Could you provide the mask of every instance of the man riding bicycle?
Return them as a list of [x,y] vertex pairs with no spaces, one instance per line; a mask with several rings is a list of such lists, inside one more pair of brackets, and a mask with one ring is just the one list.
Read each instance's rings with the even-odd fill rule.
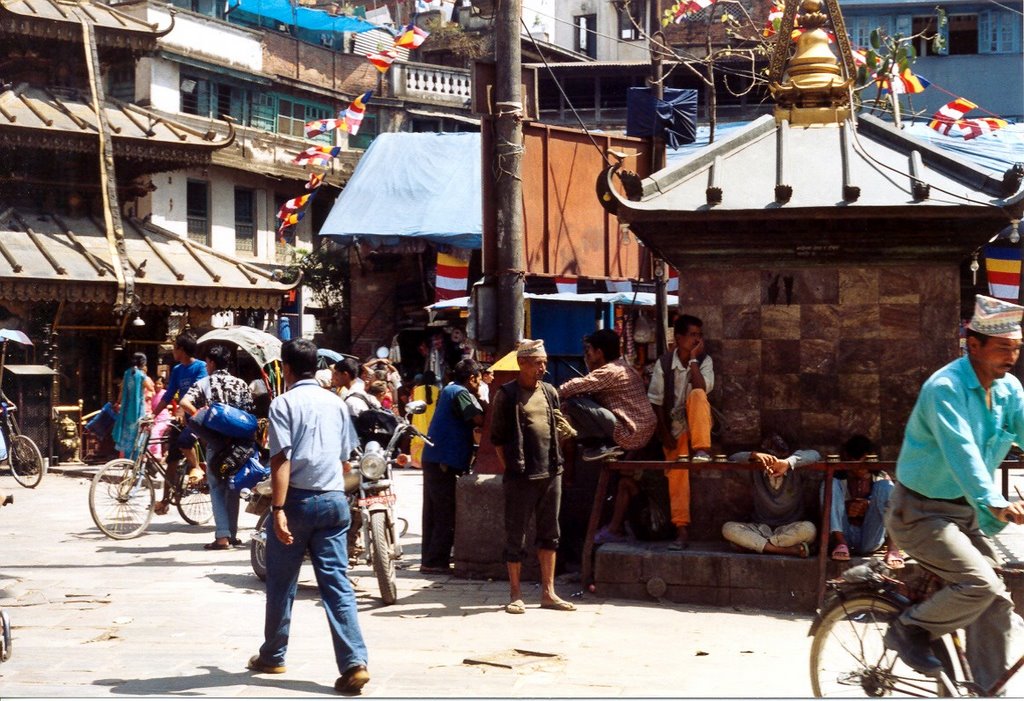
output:
[[1022,342],[1021,321],[1024,307],[977,295],[974,315],[967,328],[967,355],[944,366],[925,382],[909,419],[896,467],[897,484],[891,497],[885,525],[896,545],[948,584],[933,596],[907,609],[888,629],[884,643],[916,671],[933,675],[942,665],[931,649],[931,640],[960,628],[966,629],[968,657],[976,682],[988,689],[1013,662],[1012,648],[1024,625],[1001,578],[993,570],[1000,560],[990,536],[1000,531],[1007,522],[1024,523],[1024,502],[1008,503],[996,486],[993,475],[1014,442],[1024,443],[1024,387],[1010,372],[1019,358]]
[[[176,338],[173,353],[176,364],[172,369],[166,390],[160,402],[153,410],[153,415],[158,416],[172,400],[182,400],[194,383],[208,374],[205,362],[195,358],[198,345],[195,337],[187,333],[183,333]],[[162,500],[154,506],[155,513],[159,515],[167,514],[170,484],[177,484],[177,470],[182,457],[187,461],[191,474],[201,478],[202,474],[195,448],[196,439],[185,423],[184,409],[179,405],[175,412],[176,426],[172,425],[170,436],[170,444],[166,459],[167,472]]]

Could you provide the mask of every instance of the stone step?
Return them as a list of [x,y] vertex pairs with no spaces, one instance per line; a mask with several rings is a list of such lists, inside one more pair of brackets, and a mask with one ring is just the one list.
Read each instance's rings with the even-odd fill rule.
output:
[[[696,541],[683,551],[668,550],[668,541],[654,542],[632,541],[599,545],[595,552],[594,587],[598,596],[650,601],[655,600],[725,607],[739,607],[788,612],[812,613],[816,608],[818,591],[818,558],[813,554],[807,558],[739,552],[723,541]],[[827,561],[826,579],[838,578],[847,568],[869,561],[864,557],[854,557],[845,562]],[[1019,613],[1024,607],[1024,577],[1010,577],[1007,583]],[[908,560],[905,569],[889,571],[891,577],[910,582],[920,574],[920,569],[913,560]]]

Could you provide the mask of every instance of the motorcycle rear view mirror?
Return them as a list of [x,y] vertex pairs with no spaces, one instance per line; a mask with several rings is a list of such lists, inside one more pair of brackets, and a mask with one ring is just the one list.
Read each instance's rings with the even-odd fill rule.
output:
[[414,401],[407,402],[405,406],[405,410],[407,414],[422,414],[426,412],[427,408],[427,403],[422,400],[412,400]]

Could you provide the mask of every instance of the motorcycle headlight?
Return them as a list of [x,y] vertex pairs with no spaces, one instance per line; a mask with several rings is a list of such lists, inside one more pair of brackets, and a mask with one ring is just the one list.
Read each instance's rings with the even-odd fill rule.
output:
[[360,458],[359,465],[359,470],[365,479],[373,481],[380,479],[386,474],[387,462],[383,455],[376,453],[369,453],[364,455]]

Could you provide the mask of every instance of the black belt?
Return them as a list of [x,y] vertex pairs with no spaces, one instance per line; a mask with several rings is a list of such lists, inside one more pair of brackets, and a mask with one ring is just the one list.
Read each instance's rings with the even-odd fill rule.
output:
[[953,499],[949,499],[932,497],[922,494],[911,489],[904,484],[900,483],[901,486],[910,494],[921,499],[930,500],[965,506],[969,505],[969,503],[965,497],[961,497]]

